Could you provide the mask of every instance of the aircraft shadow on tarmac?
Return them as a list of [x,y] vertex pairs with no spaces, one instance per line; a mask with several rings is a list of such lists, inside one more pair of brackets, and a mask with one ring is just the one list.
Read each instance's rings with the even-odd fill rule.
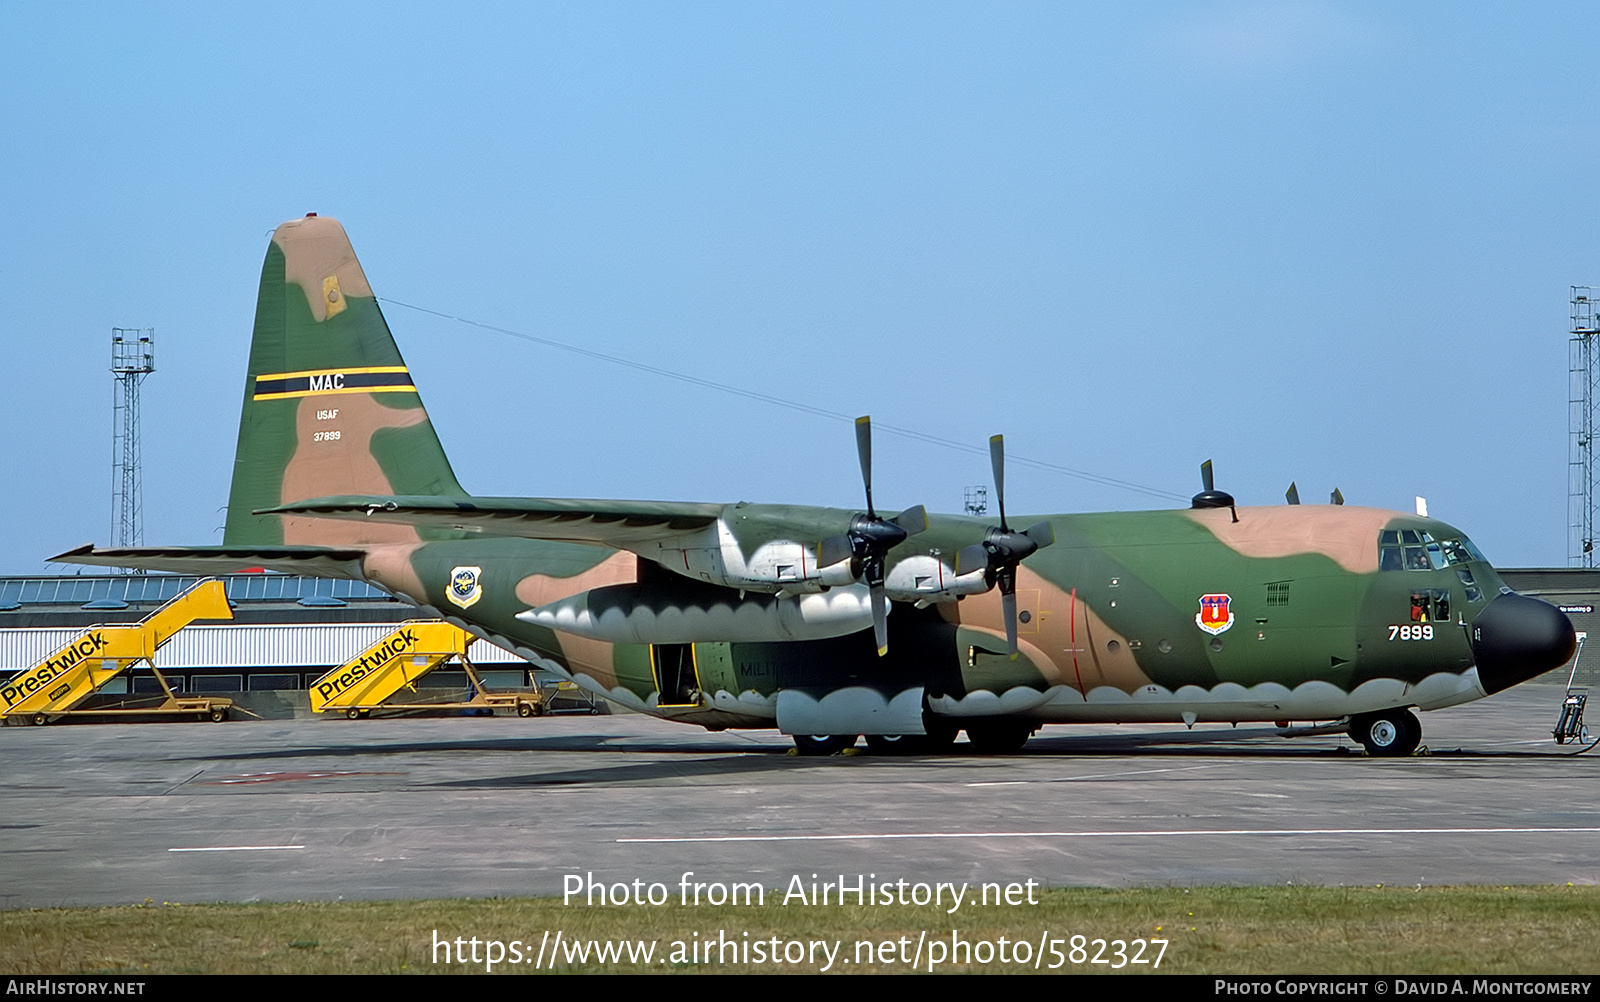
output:
[[609,736],[565,735],[557,737],[502,739],[444,739],[428,741],[366,743],[351,742],[299,747],[283,747],[227,754],[203,754],[178,757],[174,761],[213,762],[294,759],[299,758],[332,758],[410,754],[549,752],[626,752],[703,754],[744,750],[721,745],[697,747],[680,743],[655,747],[646,744],[608,745]]
[[[1295,760],[1360,757],[1359,749],[1332,736],[1287,740],[1268,727],[1178,731],[1036,735],[1021,753],[1009,756],[967,755],[959,742],[948,754],[933,756],[889,756],[866,753],[816,758],[795,756],[778,743],[729,744],[728,738],[709,735],[705,741],[655,740],[635,735],[620,741],[613,735],[582,734],[508,739],[459,739],[364,743],[342,742],[221,755],[191,756],[187,760],[213,763],[318,759],[381,759],[394,756],[486,755],[556,753],[548,769],[450,780],[421,785],[444,789],[505,789],[584,785],[675,784],[781,775],[797,778],[838,774],[816,772],[844,767],[906,778],[906,771],[954,767],[983,776],[1045,758],[1245,758],[1263,760]],[[1558,753],[1525,749],[1501,748],[1433,750],[1432,756],[1488,758],[1547,758]],[[649,758],[608,764],[617,754]],[[569,757],[576,752],[589,759],[578,765]]]
[[[933,756],[887,756],[866,754],[817,758],[768,753],[725,753],[687,759],[677,754],[657,761],[567,769],[557,768],[542,772],[447,781],[427,785],[452,789],[497,789],[581,785],[651,785],[700,779],[721,780],[759,775],[795,776],[798,768],[819,778],[838,776],[833,772],[817,772],[842,767],[879,773],[906,781],[908,772],[923,771],[942,783],[951,780],[950,767],[961,769],[969,779],[994,779],[1013,767],[1046,758],[1244,758],[1304,761],[1319,758],[1346,759],[1362,755],[1353,746],[1243,747],[1156,747],[1132,735],[1115,737],[1115,748],[1103,736],[1037,740],[1015,756],[965,756],[958,753]],[[1434,753],[1434,757],[1545,758],[1549,753],[1515,752],[1475,752],[1461,750]],[[1062,781],[1075,777],[1042,778],[1032,773],[1024,781]],[[1374,765],[1393,761],[1379,758]]]
[[726,760],[752,756],[784,760],[789,767],[824,765],[844,759],[866,763],[893,763],[961,760],[991,762],[1015,761],[1044,754],[1080,755],[1171,754],[1197,753],[1211,755],[1288,756],[1360,754],[1355,746],[1286,741],[1266,728],[1119,734],[1036,734],[1021,752],[1011,755],[980,755],[966,751],[969,746],[958,742],[945,754],[906,756],[876,755],[857,745],[857,754],[816,758],[795,756],[787,743],[730,743],[726,738],[708,734],[703,742],[690,741],[678,736],[658,742],[636,734],[621,740],[608,734],[582,734],[524,738],[444,739],[423,741],[363,742],[353,741],[179,757],[175,761],[215,762],[419,754],[547,752],[718,756]]

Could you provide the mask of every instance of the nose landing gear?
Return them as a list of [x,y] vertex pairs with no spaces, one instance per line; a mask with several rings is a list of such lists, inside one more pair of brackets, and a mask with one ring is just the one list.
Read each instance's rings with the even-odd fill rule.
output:
[[1376,757],[1404,757],[1414,753],[1421,742],[1421,726],[1415,715],[1404,707],[1353,716],[1348,729],[1349,737],[1363,745],[1369,755]]

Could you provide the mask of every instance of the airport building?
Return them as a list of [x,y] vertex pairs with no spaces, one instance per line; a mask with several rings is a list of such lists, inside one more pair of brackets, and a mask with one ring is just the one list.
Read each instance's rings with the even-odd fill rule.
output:
[[[174,692],[196,695],[274,693],[279,703],[290,703],[322,674],[354,657],[405,622],[425,618],[420,611],[363,582],[264,573],[221,575],[234,615],[232,622],[199,622],[185,628],[159,650],[155,661]],[[169,574],[0,577],[0,678],[38,663],[88,627],[138,622],[203,579],[197,576]],[[466,653],[487,688],[494,690],[556,690],[557,676],[532,666],[519,655],[479,639]],[[418,688],[462,692],[470,689],[466,672],[448,665],[421,678]],[[159,693],[159,684],[150,672],[136,670],[108,683],[101,693]],[[581,695],[568,695],[588,708],[592,701]],[[270,699],[245,701],[250,705],[272,704]]]

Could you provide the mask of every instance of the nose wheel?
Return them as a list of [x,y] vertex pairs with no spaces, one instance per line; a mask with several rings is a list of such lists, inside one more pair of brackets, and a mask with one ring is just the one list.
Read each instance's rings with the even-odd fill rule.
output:
[[1402,757],[1412,755],[1421,744],[1421,724],[1409,709],[1399,708],[1353,716],[1347,733],[1352,739],[1363,745],[1369,755],[1376,757]]

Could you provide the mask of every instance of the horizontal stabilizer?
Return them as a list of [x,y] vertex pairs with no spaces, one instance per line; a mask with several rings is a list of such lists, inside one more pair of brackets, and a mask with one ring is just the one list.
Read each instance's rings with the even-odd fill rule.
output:
[[265,570],[308,576],[365,580],[361,564],[366,551],[362,548],[281,545],[277,546],[117,547],[98,548],[89,543],[48,559],[52,562],[127,568],[185,574],[209,575]]
[[344,496],[312,499],[264,510],[256,514],[275,514],[389,523],[535,539],[580,542],[623,549],[669,540],[681,534],[695,532],[716,522],[724,506],[712,503],[562,499],[405,496]]

